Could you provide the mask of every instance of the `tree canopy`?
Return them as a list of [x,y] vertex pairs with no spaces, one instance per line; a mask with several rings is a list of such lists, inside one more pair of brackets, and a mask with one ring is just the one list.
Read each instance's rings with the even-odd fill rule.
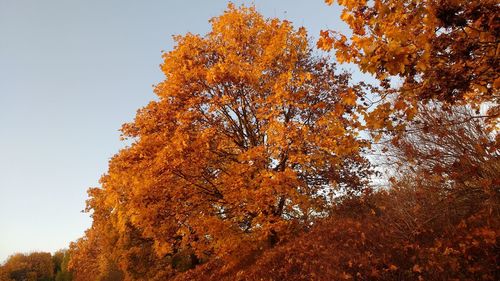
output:
[[[369,1],[341,0],[337,1],[325,0],[330,6],[336,1],[343,9],[341,18],[350,28],[353,34],[343,34],[334,30],[323,30],[317,45],[324,50],[334,49],[338,62],[353,62],[364,72],[370,73],[380,80],[384,87],[389,88],[391,79],[399,81],[394,88],[382,95],[383,101],[378,104],[367,119],[367,125],[372,129],[386,128],[391,130],[404,128],[405,120],[411,120],[418,109],[418,102],[442,101],[446,106],[461,105],[469,105],[477,110],[477,114],[487,119],[490,130],[497,130],[500,111],[498,90],[500,85],[498,55],[499,49],[498,32],[500,22],[498,0],[434,0],[430,1],[412,0],[381,0]],[[487,104],[486,113],[479,110]]]
[[69,253],[65,250],[60,250],[53,254],[45,252],[34,252],[27,254],[18,253],[10,256],[0,267],[0,281],[71,281],[71,274],[68,269]]
[[[359,65],[361,70],[374,74],[377,78],[384,79],[392,75],[398,75],[404,79],[405,94],[412,94],[421,99],[436,99],[453,103],[480,103],[486,101],[499,102],[498,89],[500,83],[498,61],[498,28],[500,23],[498,1],[492,0],[469,1],[465,0],[436,0],[430,1],[408,0],[386,0],[362,1],[342,0],[337,3],[343,6],[342,18],[352,30],[352,34],[349,38],[345,35],[335,32],[324,31],[318,46],[329,51],[334,46],[338,62],[353,62]],[[326,0],[327,4],[333,4],[333,0]]]
[[[252,8],[229,6],[225,14],[211,20],[212,31],[204,36],[190,34],[175,37],[177,44],[174,50],[164,54],[162,69],[166,79],[154,88],[158,98],[139,111],[134,121],[123,126],[123,137],[134,140],[132,145],[122,150],[110,161],[108,173],[101,178],[102,188],[91,189],[88,210],[93,212],[94,224],[84,239],[74,245],[77,252],[86,253],[82,257],[75,253],[75,261],[80,258],[92,260],[89,264],[89,272],[96,272],[101,265],[97,261],[116,264],[125,272],[129,270],[123,259],[124,253],[115,250],[123,245],[130,253],[135,235],[156,255],[154,259],[158,262],[179,252],[190,250],[198,261],[220,257],[233,259],[245,253],[275,244],[292,232],[308,228],[315,219],[325,216],[338,196],[351,196],[362,192],[371,173],[368,161],[360,154],[369,144],[359,137],[359,121],[356,112],[356,101],[364,89],[358,85],[350,85],[349,74],[337,72],[334,65],[326,59],[314,56],[304,28],[294,29],[290,22],[264,18]],[[103,254],[84,249],[101,245],[110,252]],[[72,263],[77,268],[87,263],[81,261]]]
[[[305,28],[295,28],[290,21],[264,18],[252,7],[229,5],[223,14],[210,20],[212,30],[204,35],[188,34],[175,37],[176,47],[164,54],[161,69],[165,77],[155,88],[156,99],[138,111],[134,120],[122,126],[122,137],[132,142],[110,159],[108,172],[100,179],[101,187],[90,188],[87,209],[94,221],[82,238],[71,244],[69,267],[75,280],[453,280],[496,280],[498,276],[499,183],[498,88],[498,2],[490,0],[467,1],[461,0],[385,0],[363,1],[337,0],[343,8],[342,19],[353,29],[350,36],[332,30],[322,31],[317,47],[334,51],[338,62],[350,62],[379,79],[379,85],[352,82],[348,73],[340,71],[330,58],[320,56],[311,45]],[[373,182],[382,180],[375,167],[389,178],[380,189],[373,188]],[[402,85],[390,84],[397,78]]]

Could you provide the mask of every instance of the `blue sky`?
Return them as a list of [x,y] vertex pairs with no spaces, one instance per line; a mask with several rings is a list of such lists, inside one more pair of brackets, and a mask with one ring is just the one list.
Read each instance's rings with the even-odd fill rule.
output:
[[[124,145],[119,139],[119,129],[122,123],[131,121],[137,109],[153,99],[152,86],[163,79],[159,67],[162,52],[173,49],[172,35],[190,32],[203,34],[210,30],[209,19],[222,13],[227,5],[225,0],[172,1],[164,0],[144,1],[122,0],[0,0],[0,262],[15,252],[52,251],[67,247],[68,243],[80,237],[91,222],[89,215],[79,212],[84,209],[87,187],[98,186],[98,179],[106,171],[108,159]],[[327,28],[345,30],[345,26],[339,20],[340,8],[327,6],[322,0],[264,0],[260,1],[233,1],[237,3],[255,3],[258,10],[268,17],[277,17],[290,20],[297,26],[305,26],[312,37],[317,38],[320,30]]]

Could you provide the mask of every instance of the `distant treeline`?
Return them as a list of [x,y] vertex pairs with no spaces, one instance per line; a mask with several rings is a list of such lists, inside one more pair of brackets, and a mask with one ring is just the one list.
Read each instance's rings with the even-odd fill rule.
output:
[[72,281],[72,275],[68,270],[68,264],[70,257],[68,251],[64,250],[60,250],[53,254],[46,252],[35,252],[27,254],[19,253],[10,256],[5,263],[0,266],[0,281]]

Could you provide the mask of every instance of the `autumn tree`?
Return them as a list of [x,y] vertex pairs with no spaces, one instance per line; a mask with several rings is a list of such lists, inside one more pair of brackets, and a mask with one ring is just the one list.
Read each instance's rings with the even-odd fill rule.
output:
[[486,128],[486,121],[476,115],[470,106],[457,106],[450,108],[444,108],[439,102],[420,107],[417,117],[410,124],[412,130],[407,130],[405,134],[391,140],[390,144],[385,147],[384,156],[390,163],[396,166],[399,173],[405,173],[419,171],[430,174],[447,182],[449,187],[445,191],[467,190],[472,193],[478,193],[471,190],[473,186],[482,186],[483,192],[490,193],[486,190],[492,190],[500,184],[496,177],[496,173],[500,169],[498,159],[500,155],[500,148],[498,132],[489,132]]
[[470,106],[457,106],[449,108],[443,108],[442,104],[434,103],[419,109],[419,113],[410,125],[411,130],[407,130],[406,134],[392,140],[385,153],[385,157],[397,168],[395,176],[391,181],[391,192],[379,198],[379,206],[383,206],[385,215],[384,224],[394,226],[394,233],[410,241],[413,245],[415,259],[419,260],[419,274],[426,279],[437,277],[447,279],[457,278],[467,280],[494,280],[497,270],[495,248],[498,244],[500,219],[500,182],[497,175],[500,170],[500,149],[498,133],[487,130],[487,121],[477,116]]
[[72,279],[72,274],[69,270],[68,268],[68,264],[70,259],[70,254],[68,250],[62,250],[55,252],[52,256],[52,261],[53,259],[55,277],[54,280],[57,281],[71,281]]
[[[173,50],[164,54],[162,69],[166,79],[154,88],[158,98],[139,110],[134,122],[122,126],[123,137],[134,140],[132,145],[122,150],[110,161],[108,173],[101,178],[102,188],[92,189],[88,207],[94,217],[93,227],[74,247],[73,266],[77,280],[81,266],[88,263],[88,273],[100,270],[94,263],[101,255],[98,245],[106,244],[105,249],[130,249],[132,241],[122,244],[125,238],[135,236],[140,243],[137,250],[145,244],[154,249],[158,261],[179,252],[192,250],[195,255],[193,262],[199,262],[215,256],[229,256],[234,259],[250,251],[275,244],[289,233],[307,227],[318,217],[325,216],[335,199],[340,195],[351,196],[359,194],[365,186],[370,171],[368,162],[360,153],[369,145],[358,136],[357,98],[364,89],[360,86],[350,86],[349,74],[336,72],[335,67],[325,59],[314,56],[304,28],[294,29],[290,22],[264,18],[253,8],[230,6],[224,14],[211,20],[212,31],[204,36],[190,34],[175,37],[177,44]],[[118,262],[125,254],[116,252]]]
[[51,255],[50,253],[38,252],[34,252],[29,254],[22,254],[20,253],[10,256],[4,264],[0,268],[0,276],[2,281],[49,281],[53,280],[54,274],[54,266]]
[[453,107],[450,113],[436,104],[431,107],[421,108],[413,121],[407,134],[387,145],[391,166],[396,167],[388,188],[366,193],[361,197],[344,200],[335,206],[328,218],[316,222],[309,232],[300,233],[253,259],[248,259],[226,272],[221,270],[224,264],[214,260],[174,280],[497,280],[499,271],[497,250],[499,241],[500,213],[498,170],[500,171],[497,138],[486,131],[484,120],[476,117],[473,111],[466,107]]
[[477,109],[484,103],[491,105],[484,117],[488,119],[489,123],[498,124],[499,110],[499,98],[498,89],[500,84],[498,59],[500,12],[497,0],[434,0],[430,1],[410,0],[382,0],[368,1],[346,0],[325,0],[327,4],[339,3],[343,8],[341,18],[348,24],[352,31],[350,35],[342,34],[333,30],[322,31],[318,46],[326,51],[334,48],[338,62],[352,62],[357,64],[362,71],[373,74],[382,81],[384,85],[389,86],[388,77],[399,77],[403,82],[402,86],[397,88],[397,98],[390,101],[386,100],[377,109],[378,117],[387,118],[392,114],[410,120],[418,107],[416,101],[440,101],[449,104],[467,104]]
[[164,280],[171,276],[170,263],[170,257],[158,258],[153,249],[153,242],[149,239],[144,239],[129,223],[119,232],[117,228],[118,220],[117,213],[106,207],[104,193],[101,189],[94,188],[89,190],[88,208],[93,208],[92,216],[93,220],[92,226],[86,231],[84,236],[70,245],[70,251],[71,258],[68,265],[69,270],[75,281],[94,280],[98,281],[145,280],[143,281]]

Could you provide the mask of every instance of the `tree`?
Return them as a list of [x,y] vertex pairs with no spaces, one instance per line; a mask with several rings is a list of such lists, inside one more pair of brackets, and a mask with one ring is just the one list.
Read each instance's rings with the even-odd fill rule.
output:
[[[175,37],[177,44],[173,51],[165,53],[162,68],[166,79],[154,88],[159,99],[139,110],[134,122],[122,126],[123,137],[133,139],[134,143],[114,156],[110,162],[108,173],[101,178],[102,188],[92,189],[88,207],[93,212],[94,224],[85,237],[74,246],[73,267],[78,278],[80,251],[96,251],[101,239],[107,240],[105,249],[122,249],[120,242],[133,235],[154,250],[158,261],[179,252],[192,250],[195,255],[193,262],[209,259],[215,256],[236,258],[251,251],[274,245],[293,231],[309,227],[316,218],[326,215],[338,195],[357,195],[362,191],[371,172],[367,161],[360,153],[369,145],[358,136],[357,96],[361,96],[362,86],[350,86],[348,74],[336,72],[334,66],[325,59],[314,57],[304,28],[294,29],[290,22],[264,18],[252,8],[230,6],[223,15],[211,20],[212,31],[205,36],[189,34]],[[123,248],[130,250],[128,241]]]
[[300,233],[251,259],[246,260],[226,271],[221,270],[225,265],[218,260],[213,260],[174,280],[498,280],[498,248],[500,220],[498,171],[500,167],[498,139],[485,131],[484,119],[474,118],[474,112],[466,107],[452,107],[451,115],[436,105],[420,109],[408,133],[387,146],[393,165],[398,168],[387,189],[369,192],[358,198],[344,200],[335,206],[329,217],[315,223],[309,231]]
[[[402,79],[403,85],[397,89],[398,94],[392,103],[385,103],[379,107],[378,117],[384,117],[401,110],[406,117],[413,118],[417,106],[415,101],[439,101],[449,104],[467,104],[477,109],[481,104],[489,103],[490,108],[486,116],[493,125],[498,123],[500,97],[498,91],[500,84],[498,56],[499,44],[498,37],[500,8],[497,0],[434,0],[430,1],[414,0],[377,0],[373,1],[339,0],[338,3],[343,7],[342,18],[352,30],[352,35],[348,36],[334,31],[323,31],[317,46],[328,51],[334,47],[338,62],[352,62],[357,64],[362,71],[373,74],[388,86],[387,79],[392,76],[397,76]],[[329,4],[333,4],[334,0],[325,0]]]
[[68,268],[68,264],[70,259],[70,254],[68,250],[61,250],[56,252],[55,252],[52,257],[53,262],[55,267],[54,271],[55,273],[55,281],[71,281],[72,279],[72,274],[69,270]]
[[6,280],[11,281],[48,281],[53,280],[54,272],[54,266],[51,255],[50,253],[39,252],[35,252],[27,255],[19,253],[10,256],[0,269],[0,276],[2,281]]

